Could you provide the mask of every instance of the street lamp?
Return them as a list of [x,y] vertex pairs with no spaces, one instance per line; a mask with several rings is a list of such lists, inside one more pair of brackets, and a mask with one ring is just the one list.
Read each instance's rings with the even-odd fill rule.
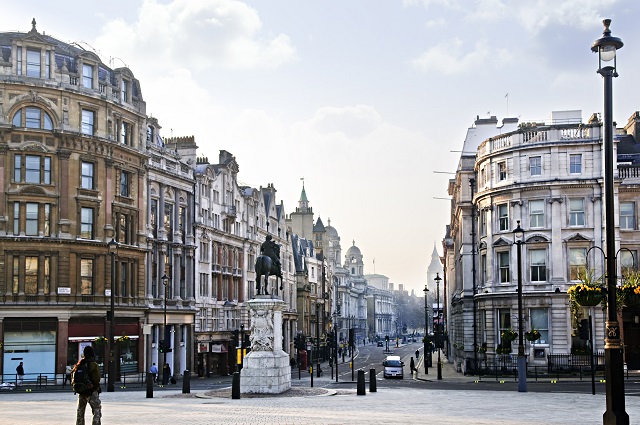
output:
[[520,224],[520,220],[517,220],[517,226],[514,230],[514,242],[517,246],[517,267],[518,289],[518,339],[519,337],[517,362],[518,374],[518,392],[527,392],[526,373],[526,359],[523,338],[523,321],[524,323],[523,312],[522,273],[522,256],[521,252],[524,241],[524,229],[521,228]]
[[163,321],[163,339],[161,342],[161,350],[160,350],[163,354],[162,366],[163,376],[162,380],[163,384],[167,378],[165,378],[166,368],[165,370],[164,366],[166,362],[167,351],[171,345],[169,339],[169,334],[167,331],[167,296],[168,282],[170,278],[164,273],[161,279],[163,283],[164,287],[164,297],[163,308],[164,312]]
[[423,339],[424,351],[424,358],[425,374],[428,374],[428,364],[427,355],[430,356],[428,344],[428,305],[427,301],[428,295],[429,290],[427,284],[425,284],[424,293],[424,308],[425,320],[424,318],[425,326],[425,331]]
[[611,19],[603,20],[604,30],[601,38],[597,39],[591,46],[591,51],[599,53],[599,67],[597,72],[604,78],[603,144],[605,164],[604,177],[606,262],[607,296],[607,313],[605,347],[606,410],[603,416],[603,424],[629,424],[629,418],[625,410],[624,377],[620,328],[617,318],[616,291],[616,270],[614,208],[613,134],[612,105],[612,78],[618,76],[616,68],[616,51],[623,47],[623,43],[619,38],[611,36],[610,25]]
[[107,392],[114,392],[115,367],[114,348],[115,326],[115,302],[114,298],[115,294],[115,286],[116,279],[115,275],[116,271],[115,262],[115,257],[119,243],[112,238],[108,245],[109,252],[111,259],[111,274],[110,297],[110,314],[109,337],[109,356],[108,371]]
[[439,277],[439,273],[437,273],[435,278],[437,289],[437,319],[436,340],[436,348],[438,352],[437,367],[437,380],[442,380],[442,372],[440,352],[442,337],[440,326],[440,316],[439,293],[439,283],[443,280]]

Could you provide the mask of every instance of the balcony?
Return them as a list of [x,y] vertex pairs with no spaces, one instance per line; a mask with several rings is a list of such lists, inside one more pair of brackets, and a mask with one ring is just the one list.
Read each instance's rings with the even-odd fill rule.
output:
[[223,217],[226,219],[235,219],[237,216],[237,211],[235,206],[234,206],[227,205],[223,206]]

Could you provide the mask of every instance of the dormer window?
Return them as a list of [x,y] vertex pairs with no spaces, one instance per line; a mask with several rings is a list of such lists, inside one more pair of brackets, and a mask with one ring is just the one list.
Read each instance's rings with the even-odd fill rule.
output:
[[93,73],[94,67],[90,65],[84,64],[83,63],[82,70],[83,75],[82,78],[82,83],[83,87],[91,89],[93,88]]
[[122,81],[121,94],[121,98],[122,102],[129,102],[130,86],[130,82],[126,80],[123,79]]
[[41,73],[40,75],[41,54],[40,50],[27,49],[27,53],[26,57],[27,61],[27,70],[26,74],[28,78],[29,77],[40,78]]

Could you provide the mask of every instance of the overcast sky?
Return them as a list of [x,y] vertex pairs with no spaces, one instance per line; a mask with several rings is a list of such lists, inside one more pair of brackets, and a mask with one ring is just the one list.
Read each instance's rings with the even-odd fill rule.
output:
[[365,257],[365,273],[380,272],[393,282],[420,291],[427,280],[427,270],[434,244],[442,255],[441,243],[450,214],[446,188],[458,161],[466,131],[477,116],[517,117],[522,121],[545,121],[553,110],[582,109],[584,121],[594,112],[602,112],[602,78],[596,74],[597,56],[590,51],[591,43],[602,35],[602,18],[612,18],[611,32],[626,43],[617,58],[620,77],[614,80],[614,118],[621,126],[639,108],[637,77],[640,73],[640,27],[637,23],[640,7],[638,0],[254,0],[162,0],[58,1],[41,0],[3,3],[0,31],[28,32],[35,17],[38,30],[67,42],[76,42],[97,53],[112,67],[128,66],[140,81],[148,113],[158,119],[165,137],[194,135],[201,154],[216,162],[221,148],[235,155],[240,167],[239,180],[256,188],[273,182],[288,214],[296,209],[304,179],[310,204],[326,225],[330,219],[340,236],[344,253],[354,241]]

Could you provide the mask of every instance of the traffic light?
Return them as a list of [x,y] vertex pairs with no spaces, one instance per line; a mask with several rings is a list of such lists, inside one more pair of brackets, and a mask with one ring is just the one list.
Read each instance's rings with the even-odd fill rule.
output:
[[329,332],[327,335],[327,343],[330,348],[334,347],[335,341],[334,337],[333,332]]
[[350,328],[349,331],[349,346],[354,347],[355,345],[355,333],[353,328]]
[[294,347],[299,350],[304,350],[305,348],[305,339],[303,335],[299,335],[295,337],[294,338]]
[[160,353],[167,353],[172,352],[172,350],[170,346],[170,342],[169,341],[161,340],[160,342],[159,340],[158,348]]

